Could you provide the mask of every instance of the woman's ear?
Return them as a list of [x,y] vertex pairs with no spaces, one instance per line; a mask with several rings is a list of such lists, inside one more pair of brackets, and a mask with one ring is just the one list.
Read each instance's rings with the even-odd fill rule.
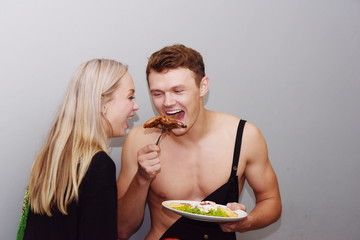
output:
[[107,113],[107,106],[105,105],[102,106],[102,111],[100,112],[102,112],[105,117]]
[[210,79],[206,76],[204,76],[201,81],[200,84],[200,96],[202,97],[206,95],[209,89],[209,87]]

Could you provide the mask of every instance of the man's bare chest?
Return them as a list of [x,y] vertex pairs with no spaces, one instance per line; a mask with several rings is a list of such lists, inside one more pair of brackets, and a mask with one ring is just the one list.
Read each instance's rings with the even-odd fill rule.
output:
[[233,158],[233,151],[226,149],[218,150],[211,148],[200,151],[183,150],[177,152],[161,151],[161,171],[154,180],[151,185],[150,194],[153,194],[153,197],[160,198],[165,200],[170,199],[186,199],[201,200],[222,185],[227,182],[231,175]]

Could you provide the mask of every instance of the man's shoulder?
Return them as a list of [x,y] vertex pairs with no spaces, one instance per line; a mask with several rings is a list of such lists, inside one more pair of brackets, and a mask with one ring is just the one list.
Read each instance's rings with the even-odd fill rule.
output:
[[240,120],[244,120],[246,122],[245,127],[248,131],[252,132],[252,134],[257,134],[259,130],[257,126],[253,123],[245,118],[226,113],[220,112],[213,112],[214,116],[217,116],[213,119],[215,119],[215,123],[222,123],[225,125],[230,125],[230,126],[238,124]]
[[234,126],[238,124],[241,118],[237,116],[231,114],[220,112],[211,112],[210,115],[214,125],[222,126],[226,127],[226,126],[230,127]]
[[222,129],[222,131],[234,132],[234,130],[238,125],[240,121],[241,120],[247,121],[246,122],[244,127],[243,136],[245,138],[257,139],[262,137],[262,134],[259,128],[253,123],[244,118],[229,114],[220,112],[212,112],[213,117],[213,127],[217,127],[218,129]]
[[125,139],[125,141],[129,142],[129,140],[132,144],[135,142],[141,144],[144,142],[148,143],[155,138],[156,138],[157,135],[161,133],[161,131],[160,129],[152,128],[144,128],[143,125],[138,125],[140,126],[133,127],[128,133]]
[[137,126],[136,126],[131,129],[130,130],[128,134],[128,135],[141,134],[143,133],[145,129],[144,129],[143,125],[139,125]]
[[139,125],[135,127],[134,127],[129,131],[128,135],[144,136],[145,137],[149,135],[161,132],[161,129],[155,128],[144,128],[144,126],[143,125]]

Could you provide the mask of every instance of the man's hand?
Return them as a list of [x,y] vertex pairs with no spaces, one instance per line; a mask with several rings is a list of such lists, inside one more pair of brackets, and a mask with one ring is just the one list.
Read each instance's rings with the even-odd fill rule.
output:
[[[225,232],[243,232],[247,231],[250,227],[250,223],[248,218],[249,216],[247,217],[242,219],[238,221],[231,222],[219,223],[221,229]],[[228,202],[227,207],[234,211],[237,210],[239,210],[246,211],[246,207],[245,205],[233,202],[234,203],[229,203]]]
[[138,174],[147,181],[151,181],[160,171],[161,169],[159,156],[160,152],[160,147],[154,144],[150,144],[140,149],[137,154],[138,166]]

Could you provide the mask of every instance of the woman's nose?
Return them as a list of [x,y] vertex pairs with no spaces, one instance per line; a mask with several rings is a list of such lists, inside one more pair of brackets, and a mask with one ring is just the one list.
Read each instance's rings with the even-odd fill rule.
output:
[[139,110],[139,106],[135,100],[135,102],[133,108],[134,112],[135,111]]

